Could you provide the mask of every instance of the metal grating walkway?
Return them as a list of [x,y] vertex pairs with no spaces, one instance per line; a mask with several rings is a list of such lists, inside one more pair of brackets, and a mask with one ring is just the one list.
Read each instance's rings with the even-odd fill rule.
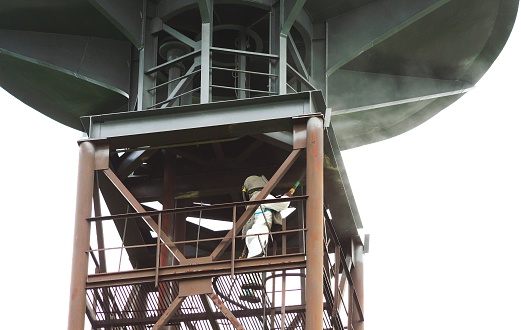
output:
[[[148,283],[87,289],[88,313],[93,329],[123,329],[142,330],[151,329],[176,296],[178,291],[177,282],[159,282],[157,289],[153,283]],[[237,275],[233,278],[229,276],[214,277],[212,283],[213,290],[244,327],[251,330],[278,329],[305,329],[305,304],[293,305],[288,304],[283,308],[272,303],[273,299],[280,299],[281,290],[275,290],[275,284],[271,281],[266,282],[265,289],[254,291],[260,302],[249,302],[241,300],[240,296],[244,293],[241,287],[242,283],[261,280],[261,275],[265,280],[266,274],[249,273]],[[168,325],[180,330],[205,329],[235,329],[230,321],[221,313],[208,296],[204,295],[188,296],[183,302],[178,310],[169,321]],[[324,310],[324,329],[332,328],[328,312]],[[292,294],[302,294],[299,289]],[[287,281],[298,281],[293,278]]]

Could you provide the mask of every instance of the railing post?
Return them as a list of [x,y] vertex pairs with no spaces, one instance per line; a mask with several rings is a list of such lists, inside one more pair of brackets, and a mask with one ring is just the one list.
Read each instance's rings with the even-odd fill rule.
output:
[[321,118],[313,117],[308,120],[307,125],[306,154],[306,178],[307,182],[306,187],[308,198],[306,204],[306,227],[308,228],[306,242],[306,329],[322,329],[323,323],[322,317],[323,311],[323,240],[324,236],[323,201],[323,163],[324,151],[323,122]]
[[236,257],[235,252],[236,246],[235,242],[236,238],[236,216],[237,212],[235,204],[233,207],[233,214],[232,218],[233,220],[233,233],[232,242],[231,261],[231,279],[233,280],[235,277],[235,259]]
[[287,37],[280,35],[279,38],[279,75],[279,85],[278,89],[279,91],[279,95],[283,95],[287,94]]
[[[161,250],[161,242],[160,235],[157,235],[156,246],[156,253],[155,272],[155,286],[157,289],[158,285],[158,275],[160,266],[161,258],[160,260]],[[161,228],[162,224],[162,213],[161,211],[158,215],[158,227]]]
[[211,54],[212,32],[212,23],[202,23],[201,42],[201,63],[200,102],[202,104],[211,102]]
[[68,325],[69,330],[84,329],[86,305],[86,285],[88,273],[88,254],[90,239],[90,222],[86,220],[91,216],[91,212],[93,204],[93,198],[95,166],[95,147],[91,142],[85,141],[80,144],[79,153],[78,178],[77,185],[76,206],[74,236],[72,258],[72,266],[70,290]]
[[360,311],[357,313],[358,317],[353,319],[353,328],[356,330],[364,330],[364,314],[363,316],[364,308],[364,302],[363,279],[363,265],[364,263],[363,258],[364,254],[363,249],[363,245],[359,243],[355,243],[354,246],[353,257],[354,255],[354,267],[352,272],[353,282],[353,286],[356,291],[358,302],[360,306]]

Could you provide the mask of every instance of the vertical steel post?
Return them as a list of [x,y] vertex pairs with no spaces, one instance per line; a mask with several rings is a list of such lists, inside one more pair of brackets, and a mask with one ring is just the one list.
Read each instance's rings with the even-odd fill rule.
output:
[[[99,261],[100,265],[99,272],[103,273],[107,272],[106,254],[104,249],[105,249],[104,233],[103,228],[103,224],[100,220],[95,223],[95,228],[97,241],[98,249],[102,249],[98,252],[99,256]],[[93,193],[94,213],[95,216],[101,216],[101,210],[99,188],[99,183],[95,175],[95,180]]]
[[[359,243],[355,243],[354,246],[353,257],[354,255],[354,267],[352,271],[353,285],[357,295],[358,301],[360,305],[361,312],[364,313],[364,302],[363,279],[363,255],[364,257],[363,245]],[[363,314],[357,313],[359,315],[353,319],[353,328],[356,330],[364,330],[364,319]]]
[[95,155],[95,147],[91,142],[85,141],[80,144],[77,188],[75,222],[72,261],[69,308],[68,329],[73,330],[83,329],[85,321],[86,301],[86,284],[88,273],[88,254],[90,239],[90,224],[86,219],[91,217],[92,203],[94,185]]
[[207,103],[211,102],[211,50],[210,50],[212,42],[212,27],[211,23],[203,23],[201,30],[201,66],[200,99],[200,103]]
[[279,1],[279,15],[278,20],[279,24],[277,27],[277,33],[279,45],[278,47],[279,55],[278,67],[279,81],[278,79],[279,84],[278,89],[279,95],[285,95],[287,92],[287,34],[283,34],[283,29],[285,22],[286,13],[285,6],[285,1]]
[[281,34],[279,37],[279,95],[283,95],[287,94],[287,37]]
[[[172,209],[176,207],[175,202],[175,163],[176,155],[166,149],[164,157],[164,169],[163,192],[163,209]],[[171,240],[175,241],[174,236],[174,224],[175,214],[163,214],[161,230],[165,232]],[[173,260],[175,259],[166,246],[162,246],[160,256],[160,266],[170,266],[173,264]]]
[[[172,209],[176,208],[175,192],[176,184],[176,154],[169,150],[165,150],[164,159],[163,199],[163,209]],[[179,221],[180,217],[175,214],[164,214],[162,221],[161,229],[168,235],[171,240],[175,242],[184,240],[185,231],[183,227],[186,223],[183,221]],[[159,290],[159,305],[164,307],[166,309],[169,305],[168,296],[172,296],[177,298],[178,294],[175,283],[165,283],[163,291]],[[179,264],[178,260],[172,255],[166,246],[161,246],[160,267],[170,266],[174,264]],[[177,329],[176,326],[170,325],[172,326],[163,326],[163,330],[172,330]],[[183,252],[183,246],[178,246],[179,250]]]
[[[280,4],[272,7],[270,14],[270,20],[269,43],[269,50],[270,54],[279,54],[280,42],[279,38],[280,30]],[[278,77],[276,79],[272,76],[269,81],[269,91],[275,93],[279,93],[279,76],[280,60],[275,61],[270,59],[269,69],[269,73],[274,74]]]
[[306,186],[308,197],[306,204],[306,224],[307,229],[306,248],[306,329],[322,329],[323,322],[322,318],[323,308],[323,234],[324,230],[323,225],[323,165],[324,149],[323,122],[321,118],[313,117],[308,120],[307,127],[306,158]]
[[[183,72],[185,69],[183,63],[177,63],[171,66],[168,70],[168,78],[167,99],[174,98],[176,93],[183,93],[183,80],[179,81],[178,78],[182,76]],[[189,47],[182,43],[178,41],[167,41],[160,46],[159,51],[160,56],[166,60],[171,61],[189,52]],[[182,99],[179,97],[166,104],[167,106],[180,105],[182,104]]]
[[138,91],[137,110],[140,111],[152,106],[156,101],[156,93],[149,92],[149,89],[155,86],[155,75],[144,74],[148,68],[156,67],[157,61],[158,38],[152,35],[150,30],[149,17],[153,17],[155,14],[155,4],[150,1],[143,1],[142,24],[142,28],[144,32],[142,36],[144,47],[139,52],[139,66],[138,85],[137,87]]
[[[247,68],[247,60],[245,56],[239,55],[241,56],[237,56],[237,61],[236,65],[237,69],[242,70],[237,73],[238,85],[239,90],[237,94],[239,99],[243,99],[249,97],[249,92],[246,91],[247,88],[249,88],[246,73],[244,72]],[[247,44],[247,38],[246,31],[241,31],[240,36],[239,49],[244,51],[248,51]]]

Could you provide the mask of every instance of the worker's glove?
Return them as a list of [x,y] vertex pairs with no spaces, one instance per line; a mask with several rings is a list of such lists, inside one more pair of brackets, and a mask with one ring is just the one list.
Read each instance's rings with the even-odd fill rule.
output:
[[296,190],[292,187],[288,192],[283,195],[289,197],[293,196],[293,195],[295,191]]

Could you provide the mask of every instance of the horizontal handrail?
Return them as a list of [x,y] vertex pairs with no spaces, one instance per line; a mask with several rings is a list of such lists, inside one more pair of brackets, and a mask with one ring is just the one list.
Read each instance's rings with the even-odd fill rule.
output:
[[251,56],[265,58],[269,59],[278,60],[279,56],[277,55],[272,54],[255,52],[232,49],[216,47],[211,47],[210,49],[211,51],[215,51],[227,53],[243,55],[247,56]]
[[174,59],[161,64],[157,66],[151,68],[145,71],[145,74],[150,74],[154,73],[163,69],[165,69],[177,63],[195,56],[200,53],[201,53],[201,50],[198,50],[194,51],[178,57]]
[[184,92],[173,97],[157,103],[152,105],[150,108],[146,108],[149,110],[154,110],[156,106],[162,105],[170,102],[177,99],[178,98],[183,96],[197,91],[201,89],[202,88],[198,87],[191,90]]
[[178,81],[196,74],[202,71],[200,70],[202,69],[198,69],[191,72],[189,73],[168,81],[164,83],[157,85],[149,89],[146,90],[149,91],[149,92],[160,88],[163,87],[167,86],[172,83]]
[[273,94],[277,94],[279,93],[273,92],[271,92],[267,90],[258,90],[242,88],[228,86],[218,85],[210,85],[210,87],[214,88],[218,88],[236,90],[245,91],[258,93]]
[[262,75],[270,77],[278,77],[278,75],[276,74],[264,72],[256,71],[244,70],[221,67],[217,67],[213,66],[210,68],[216,70],[228,71],[244,73],[249,74]]
[[310,83],[308,79],[302,75],[294,68],[291,65],[287,64],[287,68],[289,69],[289,73],[296,77],[297,78],[299,82],[303,83],[308,88],[312,90],[316,90],[315,86],[314,86]]
[[[151,247],[157,246],[157,243],[148,243],[150,244],[128,245],[115,247],[111,247],[98,249],[89,249],[88,252],[90,253],[95,252],[116,250],[136,248]],[[207,238],[196,240],[192,240],[176,241],[170,244],[166,243],[160,243],[160,246],[171,246],[192,243],[214,241],[218,241],[222,240],[222,237],[216,237],[214,238]],[[291,233],[300,232],[306,232],[308,228],[300,228],[298,229],[286,230],[282,230],[274,232],[270,232],[273,236],[277,236]],[[236,238],[242,239],[243,238],[255,236],[265,235],[265,233],[258,233],[256,234],[240,235],[236,235],[235,239]]]
[[120,220],[128,218],[132,218],[146,216],[156,216],[160,214],[168,214],[187,213],[195,211],[202,211],[232,208],[235,206],[245,206],[277,203],[282,201],[287,202],[307,200],[308,196],[306,194],[301,196],[297,196],[285,198],[277,198],[265,200],[247,201],[236,202],[207,205],[190,206],[181,208],[161,210],[142,212],[120,214],[114,215],[92,217],[85,219],[88,221]]

